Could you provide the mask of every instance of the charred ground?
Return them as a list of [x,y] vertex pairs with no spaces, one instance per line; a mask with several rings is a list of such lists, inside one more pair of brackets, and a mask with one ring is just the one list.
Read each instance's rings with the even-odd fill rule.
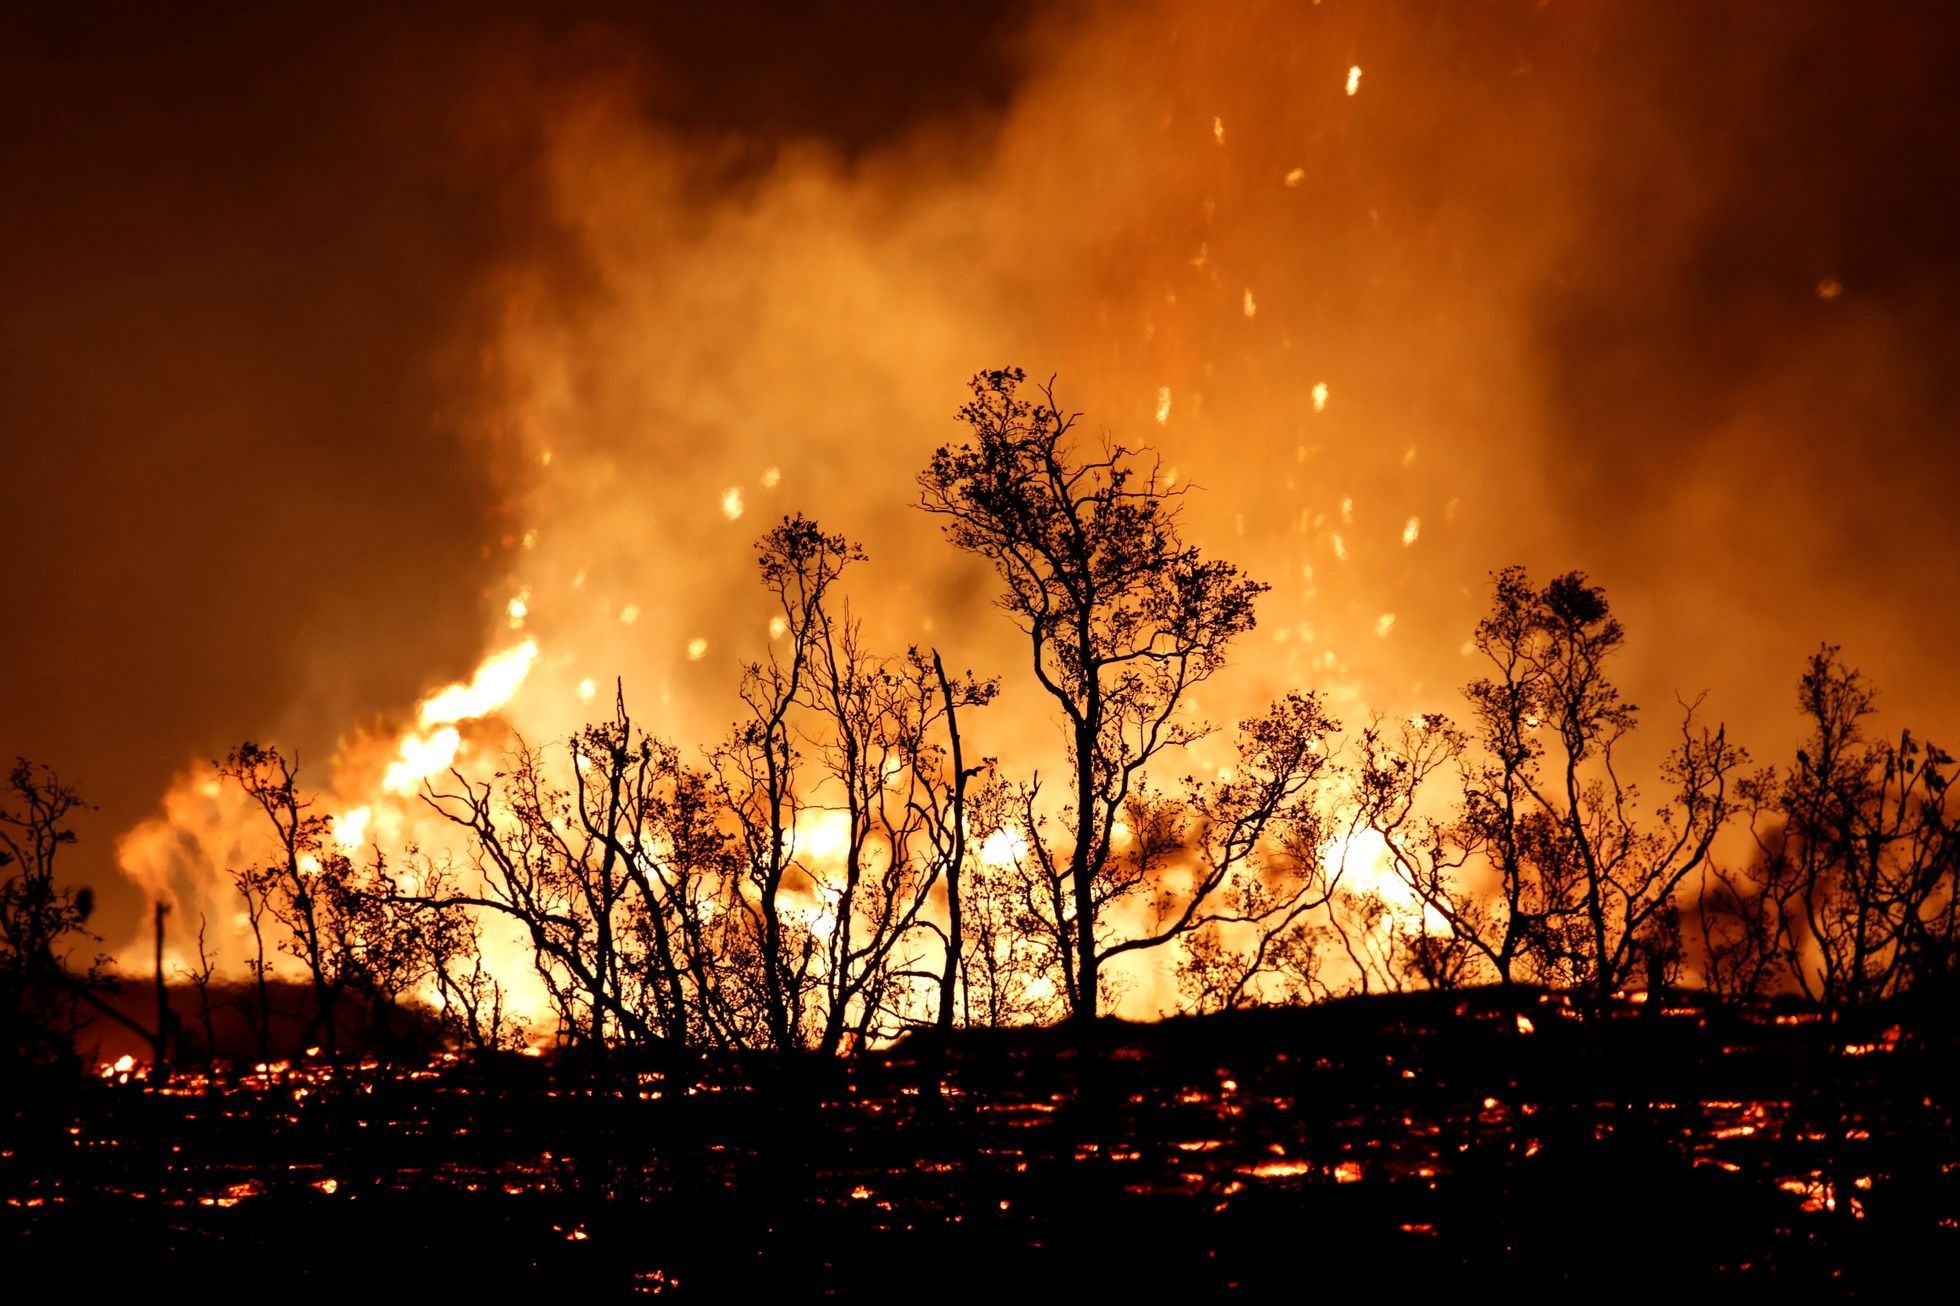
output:
[[1442,1300],[1477,1282],[1533,1293],[1559,1287],[1876,1295],[1960,1251],[1960,1147],[1955,1144],[1951,1010],[1926,994],[1829,1025],[1795,1005],[1734,1012],[1679,998],[1581,1009],[1549,992],[1485,990],[1369,998],[1102,1029],[1100,1055],[1085,1059],[1065,1029],[922,1036],[846,1061],[749,1056],[674,1065],[567,1057],[440,1058],[411,1069],[317,1059],[158,1081],[108,1072],[77,1093],[16,1096],[0,1176],[14,1279],[84,1288],[114,1278],[295,1292],[550,1291],[720,1299],[751,1290],[869,1299],[970,1292],[1147,1291],[1155,1299],[1355,1290],[1389,1300]]

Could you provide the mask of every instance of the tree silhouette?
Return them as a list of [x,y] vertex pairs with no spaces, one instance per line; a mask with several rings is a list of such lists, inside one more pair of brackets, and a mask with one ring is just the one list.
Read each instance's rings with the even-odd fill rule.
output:
[[[1625,639],[1602,591],[1574,572],[1535,587],[1521,567],[1496,573],[1491,607],[1473,637],[1492,670],[1467,686],[1470,727],[1429,712],[1392,727],[1377,721],[1360,739],[1353,777],[1357,819],[1380,839],[1388,867],[1421,909],[1403,956],[1377,958],[1374,971],[1406,970],[1428,985],[1469,979],[1472,959],[1502,984],[1527,978],[1603,997],[1644,976],[1650,988],[1672,981],[1680,962],[1679,889],[1708,865],[1715,839],[1735,809],[1729,781],[1746,758],[1719,727],[1699,726],[1695,702],[1684,705],[1680,736],[1660,767],[1672,801],[1643,814],[1639,786],[1624,776],[1616,752],[1636,725],[1637,713],[1607,677],[1607,665]],[[1462,786],[1454,802],[1435,792],[1452,783]]]
[[1827,645],[1811,656],[1798,685],[1798,702],[1810,730],[1789,771],[1765,770],[1743,786],[1760,859],[1746,875],[1729,875],[1714,885],[1705,928],[1718,968],[1726,962],[1735,990],[1747,993],[1767,982],[1766,953],[1774,952],[1788,981],[1828,1010],[1865,1004],[1953,974],[1960,912],[1954,889],[1960,847],[1949,806],[1951,755],[1903,730],[1896,740],[1872,739],[1865,730],[1877,697],[1863,675],[1843,663],[1837,647]]
[[4,1054],[26,1065],[44,1066],[72,1058],[74,1037],[89,1022],[85,1007],[120,1024],[149,1043],[160,1062],[165,1052],[162,1032],[144,1027],[106,1000],[119,986],[104,955],[76,959],[77,946],[101,941],[87,926],[96,905],[91,888],[60,883],[57,873],[59,852],[77,841],[71,818],[87,806],[78,791],[50,768],[21,758],[8,771],[4,790],[0,790],[0,1023]]
[[1092,1021],[1106,998],[1104,962],[1122,952],[1158,946],[1194,925],[1195,911],[1168,910],[1166,926],[1126,935],[1114,921],[1123,900],[1155,890],[1152,870],[1170,848],[1151,844],[1151,824],[1132,825],[1130,852],[1118,851],[1117,827],[1127,816],[1151,814],[1143,773],[1159,753],[1201,739],[1208,727],[1179,714],[1188,692],[1223,667],[1229,644],[1254,626],[1254,601],[1265,588],[1227,562],[1206,559],[1179,535],[1177,506],[1184,490],[1167,483],[1148,453],[1113,444],[1086,454],[1072,437],[1077,415],[1062,411],[1050,384],[1023,398],[1024,372],[1005,369],[977,374],[960,416],[971,432],[966,442],[940,447],[920,477],[922,507],[943,519],[948,540],[991,563],[1004,587],[998,601],[1028,638],[1034,676],[1061,712],[1068,739],[1067,850],[1054,857],[1040,841],[1034,849],[1051,892],[1035,906],[1058,939],[1057,957],[1067,1008],[1079,1021]]
[[77,972],[72,961],[75,944],[97,939],[86,927],[95,902],[91,890],[63,885],[56,878],[58,853],[76,840],[69,820],[85,806],[78,792],[47,768],[19,758],[9,772],[0,810],[0,948],[0,1018],[9,1022],[4,1041],[8,1054],[32,1063],[69,1056],[69,1041],[82,1022],[83,995],[109,986],[100,958],[90,960]]

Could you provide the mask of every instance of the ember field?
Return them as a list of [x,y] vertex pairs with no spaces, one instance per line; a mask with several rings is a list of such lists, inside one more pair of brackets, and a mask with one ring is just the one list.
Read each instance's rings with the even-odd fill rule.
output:
[[1058,1030],[913,1043],[846,1063],[715,1063],[690,1076],[526,1058],[415,1069],[282,1063],[239,1078],[97,1078],[74,1098],[12,1113],[1,1179],[9,1257],[55,1289],[161,1279],[223,1290],[276,1281],[282,1293],[557,1290],[709,1300],[750,1289],[864,1299],[1092,1285],[1099,1289],[1258,1299],[1352,1287],[1384,1300],[1456,1298],[1466,1283],[1691,1289],[1716,1283],[1814,1295],[1875,1295],[1960,1252],[1960,1150],[1954,1138],[1953,1029],[1896,1009],[1830,1038],[1809,1018],[1627,1005],[1582,1018],[1549,995],[1519,1003],[1487,993],[1348,1000],[1300,1010],[1113,1027],[1092,1074]]

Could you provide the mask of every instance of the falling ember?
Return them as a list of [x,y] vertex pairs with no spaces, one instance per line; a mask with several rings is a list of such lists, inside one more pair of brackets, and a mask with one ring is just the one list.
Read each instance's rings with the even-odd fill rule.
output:
[[1345,86],[1346,94],[1352,98],[1358,91],[1362,74],[1361,67],[1352,65],[1348,71]]
[[1222,146],[1225,140],[1225,129],[1221,117],[1214,116],[1212,123],[1212,130],[1216,143]]
[[774,465],[764,471],[760,479],[760,483],[764,489],[774,489],[779,485],[782,475],[780,469]]
[[1833,302],[1842,295],[1844,289],[1841,283],[1835,278],[1825,278],[1818,283],[1815,289],[1816,298],[1825,302]]
[[771,640],[778,640],[784,637],[788,629],[788,622],[781,614],[771,617],[768,626],[768,632]]
[[740,519],[745,511],[742,493],[740,487],[730,487],[723,492],[720,500],[721,510],[725,518],[731,522]]
[[596,684],[594,680],[588,677],[580,681],[576,690],[577,695],[581,700],[588,701],[592,700],[596,694]]
[[528,603],[529,595],[527,590],[510,599],[507,605],[508,626],[514,630],[522,629],[527,619],[529,610]]
[[1386,637],[1392,630],[1396,621],[1395,613],[1382,613],[1377,620],[1374,627],[1376,637]]
[[629,603],[620,610],[618,618],[621,624],[630,626],[637,622],[641,612],[638,605]]
[[1257,308],[1252,290],[1248,287],[1243,291],[1242,307],[1243,315],[1248,319],[1256,316]]
[[1158,388],[1155,415],[1155,420],[1160,424],[1166,424],[1170,415],[1172,402],[1172,393],[1169,386],[1162,386]]
[[1401,533],[1401,541],[1404,546],[1412,546],[1419,540],[1421,526],[1420,518],[1412,516],[1407,521]]
[[1302,167],[1294,167],[1285,174],[1284,184],[1291,188],[1296,188],[1305,180],[1306,172]]
[[1323,381],[1315,384],[1312,389],[1312,399],[1314,411],[1319,412],[1325,410],[1328,401],[1329,389],[1327,384]]
[[686,647],[686,655],[690,661],[699,661],[705,656],[709,648],[708,641],[704,638],[697,637],[690,640]]

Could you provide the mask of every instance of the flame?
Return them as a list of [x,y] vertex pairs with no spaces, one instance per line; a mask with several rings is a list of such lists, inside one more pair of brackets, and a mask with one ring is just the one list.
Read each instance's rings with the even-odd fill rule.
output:
[[508,703],[527,677],[539,653],[536,639],[528,639],[520,644],[489,657],[480,665],[469,682],[453,684],[424,699],[418,715],[423,728],[482,717]]

